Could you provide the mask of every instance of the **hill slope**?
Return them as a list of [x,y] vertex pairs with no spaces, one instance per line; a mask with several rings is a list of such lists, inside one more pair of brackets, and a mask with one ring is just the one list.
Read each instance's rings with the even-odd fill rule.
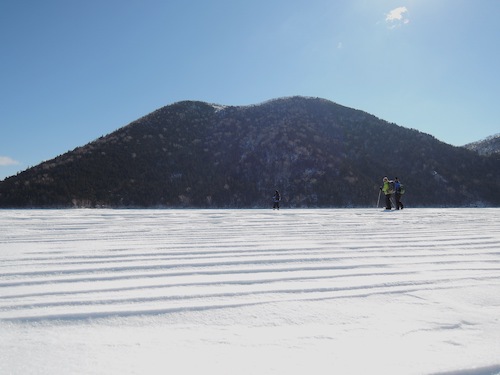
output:
[[500,132],[499,134],[493,135],[483,140],[467,144],[464,147],[470,150],[478,152],[481,155],[485,155],[500,154]]
[[274,189],[280,189],[284,200],[283,206],[314,207],[375,206],[382,176],[399,177],[407,188],[406,205],[433,206],[500,205],[500,176],[493,172],[500,170],[500,157],[482,157],[474,152],[445,144],[426,134],[388,123],[364,112],[348,108],[322,99],[295,97],[274,100],[253,106],[222,106],[192,101],[179,102],[162,108],[104,137],[0,182],[0,207],[69,207],[73,206],[148,207],[269,207]]

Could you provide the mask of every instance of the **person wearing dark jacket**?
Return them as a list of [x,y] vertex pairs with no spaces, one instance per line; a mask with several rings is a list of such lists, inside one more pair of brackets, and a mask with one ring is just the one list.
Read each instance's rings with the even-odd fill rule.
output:
[[273,196],[273,200],[274,204],[273,205],[273,209],[279,209],[280,208],[279,203],[281,199],[280,193],[276,190]]
[[394,182],[394,188],[395,194],[394,192],[396,204],[396,210],[403,209],[404,207],[403,203],[401,201],[402,190],[402,186],[398,178],[399,177],[395,177]]

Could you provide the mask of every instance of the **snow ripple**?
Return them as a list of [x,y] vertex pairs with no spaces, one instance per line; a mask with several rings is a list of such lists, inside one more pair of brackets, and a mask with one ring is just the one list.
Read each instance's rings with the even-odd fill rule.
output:
[[0,282],[0,320],[82,319],[125,315],[162,314],[195,309],[230,308],[254,303],[265,304],[316,299],[357,298],[374,294],[411,293],[431,289],[458,289],[464,286],[496,284],[500,283],[500,234],[497,226],[499,210],[474,210],[474,226],[470,220],[471,210],[410,210],[389,214],[374,210],[287,210],[279,211],[245,210],[147,210],[3,211],[1,217],[3,232],[0,242],[1,271]]
[[[0,353],[0,373],[78,373],[84,368],[91,373],[196,373],[201,365],[210,373],[274,373],[287,374],[368,373],[401,374],[444,373],[497,374],[499,368],[500,254],[500,209],[410,209],[387,213],[377,209],[350,209],[285,210],[0,210]],[[30,353],[30,364],[16,357]],[[151,363],[164,363],[158,370]],[[165,365],[165,352],[170,354]]]

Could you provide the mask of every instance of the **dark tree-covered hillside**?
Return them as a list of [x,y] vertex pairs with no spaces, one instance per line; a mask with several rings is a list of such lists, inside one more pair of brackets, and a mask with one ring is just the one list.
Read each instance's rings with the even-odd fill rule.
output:
[[283,194],[282,207],[372,207],[376,205],[382,176],[399,177],[406,186],[405,202],[408,206],[462,206],[477,205],[500,206],[500,159],[498,155],[482,156],[472,151],[445,144],[426,134],[386,122],[362,111],[351,109],[323,99],[294,97],[274,100],[253,106],[224,106],[192,101],[179,102],[162,108],[106,136],[0,182],[0,207],[197,207],[206,208],[270,207],[272,194],[276,188]]

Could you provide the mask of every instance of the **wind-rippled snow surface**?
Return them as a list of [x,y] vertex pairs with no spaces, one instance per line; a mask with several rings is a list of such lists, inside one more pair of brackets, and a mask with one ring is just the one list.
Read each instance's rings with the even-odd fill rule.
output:
[[0,374],[356,374],[500,374],[500,209],[408,209],[397,212],[383,212],[379,209],[322,209],[304,210],[0,210]]

